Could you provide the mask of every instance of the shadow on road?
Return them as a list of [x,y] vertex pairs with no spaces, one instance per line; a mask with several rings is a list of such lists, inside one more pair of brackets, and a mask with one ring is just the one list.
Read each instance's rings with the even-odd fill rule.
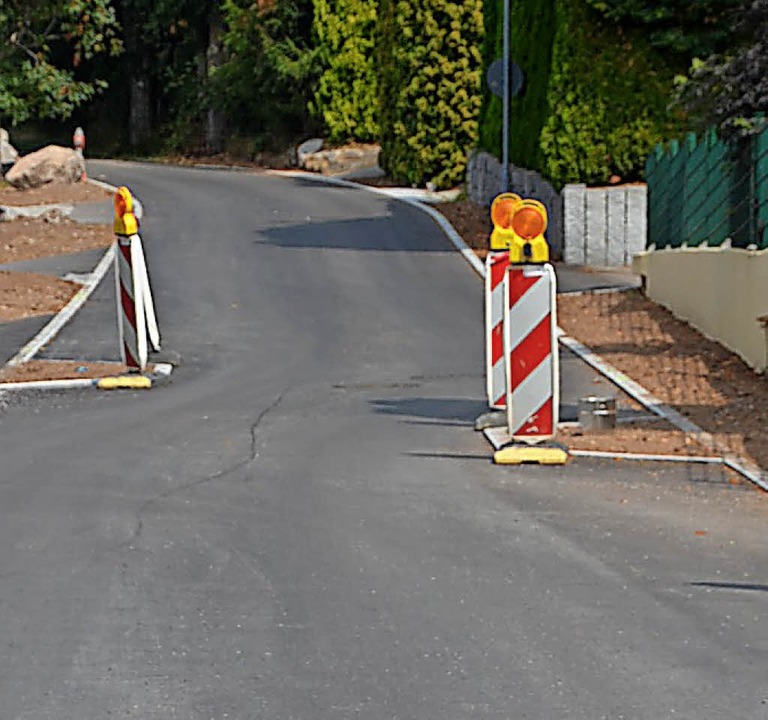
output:
[[453,248],[437,229],[431,231],[424,218],[414,221],[411,212],[399,212],[388,217],[325,221],[310,221],[306,223],[282,226],[255,231],[258,237],[253,242],[258,245],[269,245],[290,249],[329,249],[392,252],[422,252],[445,253],[453,252]]
[[418,424],[428,424],[474,426],[475,419],[488,409],[485,402],[477,400],[454,398],[422,398],[375,399],[370,401],[373,411],[379,414],[394,415],[420,420],[433,421]]

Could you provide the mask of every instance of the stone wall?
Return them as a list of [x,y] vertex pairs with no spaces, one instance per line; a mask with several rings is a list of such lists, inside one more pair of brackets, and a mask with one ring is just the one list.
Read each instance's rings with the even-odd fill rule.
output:
[[[563,232],[563,205],[561,195],[545,180],[537,173],[510,165],[509,190],[525,198],[531,198],[541,201],[547,209],[548,219],[548,227],[546,237],[555,258],[562,258],[564,253]],[[467,174],[467,191],[469,199],[489,209],[493,198],[502,191],[501,164],[495,157],[485,152],[474,152],[469,159]]]

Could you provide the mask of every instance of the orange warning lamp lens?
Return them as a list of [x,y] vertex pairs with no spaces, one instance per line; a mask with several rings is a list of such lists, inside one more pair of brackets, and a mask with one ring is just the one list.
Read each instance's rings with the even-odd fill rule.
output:
[[115,196],[114,201],[115,208],[115,212],[117,216],[122,218],[125,214],[127,210],[127,205],[126,200],[122,194],[118,192]]
[[491,219],[494,226],[498,228],[507,229],[511,227],[512,223],[514,207],[519,203],[511,198],[504,198],[493,204],[491,212]]
[[494,200],[491,207],[491,219],[495,228],[502,230],[506,230],[510,228],[512,224],[512,220],[515,209],[521,201],[520,197],[513,193],[504,193],[497,196]]
[[515,233],[520,237],[526,240],[530,240],[537,237],[543,233],[545,228],[545,221],[543,215],[538,209],[530,207],[521,207],[514,215],[511,219],[511,226]]

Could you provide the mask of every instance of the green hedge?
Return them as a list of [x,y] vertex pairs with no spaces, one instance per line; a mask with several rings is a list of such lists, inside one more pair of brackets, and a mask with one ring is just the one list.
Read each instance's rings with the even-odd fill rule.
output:
[[[540,135],[549,114],[547,95],[555,30],[555,0],[510,0],[510,49],[512,59],[525,71],[524,93],[510,102],[510,161],[517,166],[533,169],[542,169],[543,157],[540,145]],[[489,92],[484,79],[483,109],[481,117],[480,146],[497,157],[501,156],[502,100]],[[484,5],[486,34],[483,46],[483,58],[486,69],[494,60],[503,57],[503,3],[495,0],[487,0]]]
[[314,0],[313,32],[319,61],[324,69],[320,77],[311,110],[322,118],[330,141],[336,143],[354,140],[366,142],[378,139],[379,130],[377,101],[378,86],[374,63],[374,47],[378,0]]
[[464,179],[468,152],[477,144],[480,110],[481,46],[483,31],[482,0],[451,2],[444,0],[380,0],[377,51],[381,119],[382,167],[396,180],[410,184],[434,183],[437,188],[451,187]]
[[556,34],[553,45],[552,66],[548,92],[550,113],[541,135],[540,143],[544,158],[543,173],[557,186],[570,182],[605,183],[615,174],[625,180],[635,180],[642,176],[645,160],[656,143],[680,130],[683,122],[669,112],[673,73],[665,64],[662,56],[655,52],[639,32],[623,32],[620,26],[601,20],[579,0],[557,0]]
[[[510,112],[510,159],[513,164],[539,171],[557,187],[569,182],[607,183],[614,174],[627,181],[641,178],[645,159],[656,142],[679,133],[684,126],[684,119],[669,112],[674,71],[637,28],[626,30],[588,6],[583,0],[511,0],[511,55],[526,73],[525,95],[512,101]],[[485,91],[479,146],[500,157],[501,102]],[[495,30],[486,37],[484,56],[486,63],[501,55],[502,0],[488,0],[485,9],[486,26]]]

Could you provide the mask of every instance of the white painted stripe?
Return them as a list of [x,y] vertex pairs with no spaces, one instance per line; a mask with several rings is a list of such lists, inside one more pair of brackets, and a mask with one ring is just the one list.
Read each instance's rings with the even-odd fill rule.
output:
[[542,275],[532,287],[515,303],[510,312],[510,341],[512,350],[516,349],[550,313],[550,284],[546,275]]
[[[517,432],[546,401],[552,397],[552,359],[550,354],[539,365],[512,393],[513,434]],[[542,428],[539,434],[544,435],[550,434],[550,429]]]

